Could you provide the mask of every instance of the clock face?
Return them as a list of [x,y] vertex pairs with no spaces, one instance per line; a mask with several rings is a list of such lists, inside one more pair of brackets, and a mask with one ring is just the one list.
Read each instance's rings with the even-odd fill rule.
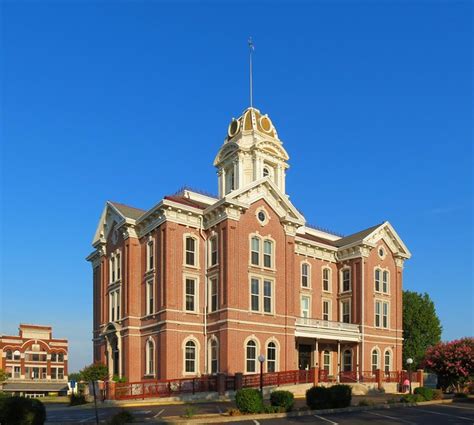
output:
[[112,234],[112,241],[115,245],[117,243],[118,239],[118,230],[116,229],[115,228]]

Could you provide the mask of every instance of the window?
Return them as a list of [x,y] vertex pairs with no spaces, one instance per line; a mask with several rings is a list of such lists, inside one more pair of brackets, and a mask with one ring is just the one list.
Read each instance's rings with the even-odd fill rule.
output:
[[388,314],[389,306],[387,302],[383,302],[383,306],[382,323],[382,327],[384,328],[388,328]]
[[258,212],[257,216],[258,220],[262,223],[265,223],[266,219],[266,215],[264,211],[263,212],[262,210]]
[[388,328],[389,326],[389,303],[378,300],[376,300],[375,303],[375,327],[379,327]]
[[380,278],[381,278],[380,274],[380,269],[376,268],[378,269],[375,269],[375,290],[376,292],[380,292]]
[[350,305],[350,300],[343,300],[345,301],[341,301],[341,321],[344,323],[349,323],[351,322]]
[[115,321],[115,292],[111,292],[110,294],[109,292],[109,304],[110,308],[109,315],[110,316],[109,318],[111,322]]
[[330,351],[326,350],[324,351],[323,352],[323,368],[326,372],[330,373],[331,371],[331,355]]
[[352,369],[352,351],[348,349],[343,352],[343,371],[346,372],[351,371]]
[[264,243],[264,267],[271,268],[273,264],[273,258],[272,260],[273,254],[273,242],[269,240],[265,240]]
[[110,259],[110,264],[109,262],[110,268],[110,283],[112,283],[116,281],[115,272],[115,258],[113,254]]
[[186,237],[185,244],[185,263],[186,265],[195,266],[196,264],[196,241],[197,240],[192,237]]
[[147,244],[147,271],[153,270],[154,268],[154,244],[153,240],[150,240]]
[[211,277],[209,281],[209,304],[210,312],[214,312],[218,310],[218,278],[216,277]]
[[112,321],[116,321],[120,319],[120,290],[116,290],[114,291],[109,293],[109,321],[114,322]]
[[64,353],[58,353],[58,362],[63,362],[64,360]]
[[196,345],[194,341],[188,341],[185,346],[185,372],[188,373],[196,373]]
[[218,261],[218,250],[217,237],[215,236],[210,239],[210,266],[214,266],[217,265]]
[[13,371],[13,378],[20,378],[21,376],[21,370],[20,366],[14,366]]
[[351,290],[351,272],[349,268],[347,268],[342,270],[342,292],[347,292]]
[[151,280],[147,282],[146,287],[146,314],[149,315],[153,313],[154,311],[154,295],[153,280]]
[[301,299],[301,316],[305,318],[309,318],[310,316],[310,297],[306,296],[302,296]]
[[149,339],[146,344],[146,374],[149,375],[153,375],[154,373],[155,368],[155,364],[154,355],[155,357],[154,350],[154,345],[153,340]]
[[246,369],[247,373],[255,373],[256,371],[257,353],[257,345],[255,341],[251,340],[247,342],[246,351]]
[[266,177],[270,175],[269,169],[266,167],[264,167],[263,170],[263,177]]
[[389,272],[385,270],[386,271],[383,271],[382,287],[382,291],[385,293],[387,293],[389,292],[388,287],[389,289]]
[[233,169],[228,169],[226,173],[226,194],[230,192],[235,189],[235,174]]
[[211,374],[215,374],[218,373],[218,343],[217,339],[213,338],[210,341],[210,362]]
[[372,371],[379,369],[379,353],[377,349],[373,349],[372,352],[371,358],[372,364]]
[[384,356],[384,369],[386,373],[390,372],[391,368],[391,354],[390,350],[386,350]]
[[322,279],[323,282],[322,283],[323,291],[328,292],[330,292],[331,282],[331,270],[328,268],[323,268]]
[[273,342],[269,342],[267,346],[267,372],[276,372],[277,368],[276,365],[277,359],[276,361],[277,349],[276,344]]
[[16,350],[15,350],[13,354],[13,360],[16,361],[21,359],[21,355],[20,351]]
[[196,299],[196,279],[194,278],[186,278],[185,281],[185,310],[187,311],[194,312],[197,310]]
[[265,313],[271,313],[272,311],[272,282],[270,281],[264,280],[263,285],[264,283],[263,300],[263,309]]
[[57,353],[52,353],[51,356],[51,361],[53,362],[57,362]]
[[251,310],[254,311],[259,311],[260,298],[259,293],[259,280],[252,277],[251,282]]
[[252,237],[251,240],[251,264],[254,265],[258,266],[260,263],[260,239],[257,237]]
[[6,360],[12,360],[13,358],[13,354],[11,350],[7,350],[6,353]]
[[330,320],[330,301],[328,300],[323,300],[322,304],[323,308],[323,314],[322,316],[323,320],[328,321]]
[[120,253],[117,253],[116,258],[116,270],[117,270],[116,274],[117,280],[120,280],[121,278],[121,257]]
[[310,265],[307,263],[302,263],[301,268],[301,285],[302,287],[307,288],[310,286],[309,280],[310,270]]

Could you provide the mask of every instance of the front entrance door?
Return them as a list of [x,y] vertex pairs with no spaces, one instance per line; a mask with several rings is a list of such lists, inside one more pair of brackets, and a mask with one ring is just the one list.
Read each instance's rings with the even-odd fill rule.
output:
[[302,370],[306,370],[310,369],[311,365],[311,359],[312,345],[300,344],[298,347],[298,355],[299,353],[298,359],[299,369]]

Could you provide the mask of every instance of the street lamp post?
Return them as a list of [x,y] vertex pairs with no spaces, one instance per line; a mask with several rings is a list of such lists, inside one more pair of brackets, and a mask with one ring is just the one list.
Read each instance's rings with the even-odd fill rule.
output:
[[412,372],[411,368],[412,368],[413,359],[412,358],[408,358],[406,361],[407,365],[408,365],[409,381],[409,393],[412,394]]
[[260,355],[259,355],[258,359],[260,363],[260,391],[263,398],[263,364],[265,360],[265,356],[262,354]]

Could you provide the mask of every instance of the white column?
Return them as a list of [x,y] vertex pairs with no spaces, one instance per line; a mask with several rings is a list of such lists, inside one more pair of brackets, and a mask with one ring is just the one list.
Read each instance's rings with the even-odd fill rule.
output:
[[339,382],[340,376],[340,341],[338,341],[337,350],[337,382]]
[[356,350],[357,356],[356,354],[357,360],[356,368],[357,376],[357,382],[359,382],[360,366],[359,349],[359,342],[356,346]]
[[315,346],[315,356],[314,365],[315,367],[319,367],[319,343],[318,339],[316,339]]
[[243,159],[240,155],[239,157],[238,162],[238,187],[239,189],[244,186],[243,177]]

